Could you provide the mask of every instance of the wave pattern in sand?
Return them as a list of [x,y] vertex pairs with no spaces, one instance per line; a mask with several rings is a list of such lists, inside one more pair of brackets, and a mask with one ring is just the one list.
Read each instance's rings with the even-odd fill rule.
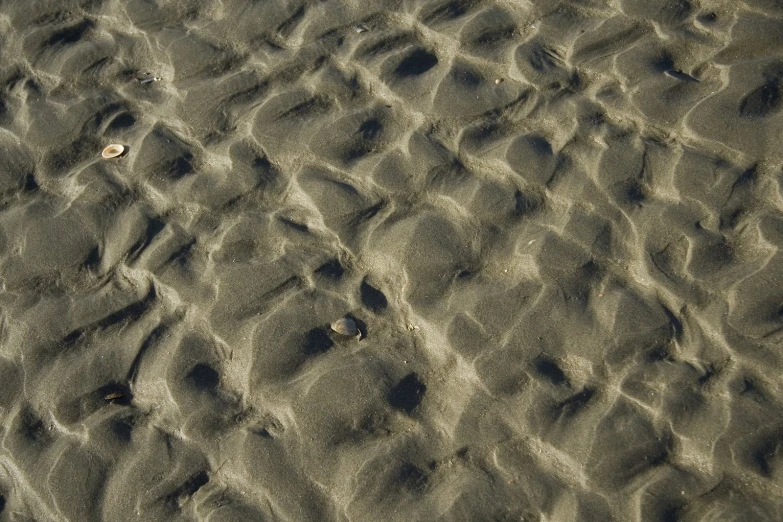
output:
[[[0,515],[10,520],[201,520],[216,521],[779,520],[783,515],[782,289],[783,9],[773,0],[717,1],[257,1],[39,1],[0,1],[0,261],[2,265],[0,376]],[[347,315],[357,323],[362,339],[337,334],[329,324]],[[111,142],[127,146],[125,156],[105,161],[99,151]]]

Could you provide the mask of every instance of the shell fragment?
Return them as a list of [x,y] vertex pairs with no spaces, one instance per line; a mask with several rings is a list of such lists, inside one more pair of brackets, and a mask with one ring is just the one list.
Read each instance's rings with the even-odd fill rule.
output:
[[109,159],[117,157],[123,154],[125,150],[124,146],[120,144],[111,144],[104,148],[101,155],[105,159]]
[[356,323],[352,318],[348,317],[343,317],[333,322],[330,326],[333,331],[341,335],[348,336],[357,337],[355,336],[361,337],[361,333]]

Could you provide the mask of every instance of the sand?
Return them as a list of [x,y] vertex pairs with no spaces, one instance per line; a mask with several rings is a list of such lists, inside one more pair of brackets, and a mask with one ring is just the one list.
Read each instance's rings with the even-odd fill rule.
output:
[[[524,0],[48,0],[2,0],[0,12],[0,521],[41,521],[772,521],[783,520],[783,6],[776,0]],[[117,159],[100,157],[110,143],[126,147]]]

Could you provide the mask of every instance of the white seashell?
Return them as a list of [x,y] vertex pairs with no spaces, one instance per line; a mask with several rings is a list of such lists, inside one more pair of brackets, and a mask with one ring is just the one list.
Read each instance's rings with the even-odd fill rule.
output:
[[104,148],[101,155],[105,159],[109,159],[117,157],[123,154],[125,150],[124,146],[120,144],[112,144]]
[[343,317],[331,323],[331,329],[335,332],[341,335],[348,336],[356,336],[359,332],[356,322],[352,319],[348,317]]

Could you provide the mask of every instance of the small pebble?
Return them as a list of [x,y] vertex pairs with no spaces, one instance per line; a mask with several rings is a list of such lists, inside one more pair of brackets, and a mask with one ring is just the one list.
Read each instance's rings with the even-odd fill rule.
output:
[[341,335],[348,336],[355,336],[359,334],[359,330],[355,321],[349,317],[344,317],[334,321],[331,325],[331,329],[335,332]]
[[125,150],[124,146],[120,144],[112,144],[104,148],[101,155],[105,159],[109,159],[117,157],[123,154]]

